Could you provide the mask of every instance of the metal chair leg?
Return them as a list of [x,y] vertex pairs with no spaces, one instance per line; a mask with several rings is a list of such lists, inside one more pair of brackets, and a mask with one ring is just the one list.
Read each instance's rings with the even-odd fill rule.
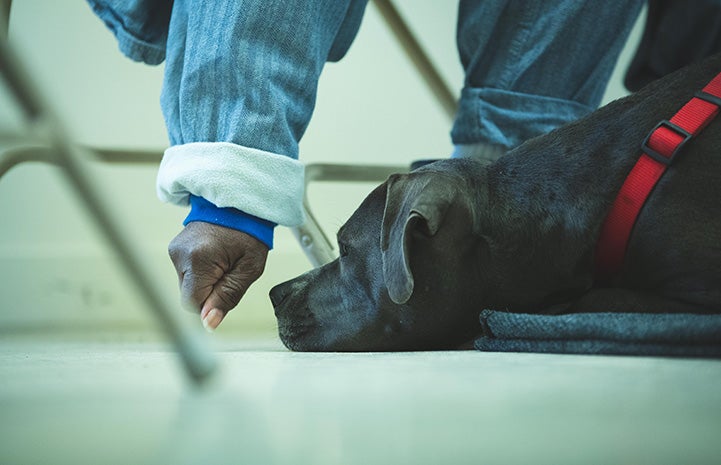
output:
[[324,232],[313,214],[308,197],[308,188],[311,182],[327,182],[331,181],[354,182],[383,182],[390,174],[408,171],[408,166],[378,165],[355,165],[333,164],[313,164],[306,166],[305,179],[305,190],[303,205],[306,215],[306,221],[301,225],[291,229],[313,267],[318,267],[333,260],[336,256],[333,245]]
[[30,128],[30,135],[43,143],[47,142],[51,148],[54,161],[68,178],[74,190],[118,257],[123,269],[179,352],[187,373],[192,381],[199,383],[206,379],[216,369],[216,360],[199,333],[182,324],[178,310],[168,303],[166,298],[156,284],[153,274],[147,266],[124,224],[112,215],[112,205],[108,196],[90,172],[87,164],[92,155],[70,141],[61,123],[48,108],[37,89],[6,41],[0,38],[0,71],[27,118]]
[[373,0],[384,20],[425,83],[447,115],[452,120],[455,116],[457,108],[457,102],[454,94],[441,75],[404,20],[391,0]]

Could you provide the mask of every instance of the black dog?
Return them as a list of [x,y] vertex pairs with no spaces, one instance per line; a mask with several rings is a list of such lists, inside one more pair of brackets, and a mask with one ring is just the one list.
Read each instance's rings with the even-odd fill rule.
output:
[[278,320],[280,337],[288,349],[322,351],[446,349],[457,347],[480,333],[478,314],[483,308],[532,313],[600,312],[670,312],[721,313],[721,117],[712,121],[698,137],[690,140],[651,193],[634,227],[621,270],[601,288],[594,275],[594,251],[604,219],[623,182],[640,155],[640,144],[659,120],[669,118],[721,70],[721,55],[663,78],[631,96],[612,103],[579,121],[523,144],[489,167],[470,160],[443,160],[405,175],[394,175],[373,191],[337,234],[341,258],[272,289],[270,294]]

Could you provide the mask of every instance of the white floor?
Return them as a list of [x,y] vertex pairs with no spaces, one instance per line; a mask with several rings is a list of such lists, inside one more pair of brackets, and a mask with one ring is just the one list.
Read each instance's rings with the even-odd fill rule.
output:
[[185,380],[173,353],[162,343],[95,338],[94,342],[70,338],[37,339],[4,336],[0,340],[0,464],[188,464],[223,463],[246,464],[478,464],[482,463],[555,464],[672,464],[721,463],[721,361],[461,352],[369,354],[304,354],[287,352],[275,341],[227,341],[216,344],[223,371],[204,390],[193,389]]

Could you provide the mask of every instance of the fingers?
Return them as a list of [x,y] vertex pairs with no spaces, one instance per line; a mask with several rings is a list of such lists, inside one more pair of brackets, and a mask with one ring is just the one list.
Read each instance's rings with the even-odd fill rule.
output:
[[257,255],[249,251],[235,263],[233,267],[218,280],[202,305],[201,314],[201,319],[205,328],[210,331],[215,330],[228,312],[236,306],[245,294],[252,283],[260,277],[264,269],[265,261],[265,255]]
[[235,263],[233,267],[224,274],[214,285],[211,291],[204,301],[202,309],[217,308],[225,312],[235,307],[244,295],[252,283],[258,279],[262,272],[264,263],[259,263],[253,258],[244,256]]

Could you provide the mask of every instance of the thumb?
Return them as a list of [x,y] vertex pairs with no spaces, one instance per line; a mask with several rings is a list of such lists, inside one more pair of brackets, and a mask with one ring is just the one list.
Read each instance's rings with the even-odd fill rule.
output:
[[238,298],[235,304],[229,307],[226,302],[233,299],[224,294],[221,286],[221,282],[218,282],[211,292],[210,294],[203,304],[200,315],[202,323],[205,329],[211,332],[217,328],[230,310],[236,305],[242,295]]
[[201,312],[201,319],[203,327],[209,332],[213,332],[219,325],[225,317],[226,313],[222,311],[217,308],[210,306],[205,306]]
[[[221,284],[223,277],[214,287],[210,294],[204,302],[201,311],[200,315],[202,323],[205,329],[210,332],[214,331],[220,324],[230,310],[235,306],[242,296],[242,294],[236,299],[232,296],[225,293]],[[235,304],[229,305],[226,303],[235,300]]]

